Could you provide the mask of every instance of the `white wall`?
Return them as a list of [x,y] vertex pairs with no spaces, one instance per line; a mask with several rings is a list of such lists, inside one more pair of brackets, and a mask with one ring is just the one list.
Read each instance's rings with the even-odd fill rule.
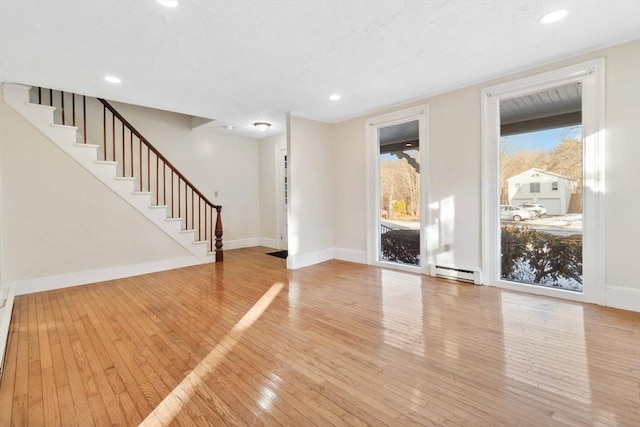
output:
[[276,161],[276,153],[280,145],[286,145],[286,133],[265,138],[258,141],[259,149],[259,170],[260,192],[259,200],[260,202],[260,237],[262,246],[277,247],[278,240],[277,233],[278,210],[276,189],[278,184],[279,174],[278,167]]
[[[481,170],[479,89],[469,88],[370,115],[375,116],[428,102],[430,113],[428,124],[429,138],[428,169],[421,168],[421,173],[428,173],[431,181],[430,210],[432,221],[428,229],[438,236],[431,236],[430,241],[435,242],[433,252],[436,262],[462,266],[479,267],[481,246],[480,241],[480,176]],[[334,215],[336,246],[366,252],[366,179],[364,160],[366,156],[366,117],[361,117],[335,125],[334,158],[336,162],[334,180]]]
[[[373,116],[428,102],[430,110],[429,125],[430,142],[429,165],[433,222],[430,228],[431,232],[437,233],[435,253],[436,260],[462,266],[481,267],[481,182],[482,174],[481,151],[481,88],[600,57],[606,58],[606,156],[607,160],[606,183],[606,285],[616,287],[640,290],[640,223],[640,169],[637,165],[640,158],[640,119],[640,40],[628,43],[529,70],[477,85],[424,99],[368,115]],[[362,226],[366,221],[365,207],[361,200],[366,190],[364,173],[350,174],[346,158],[341,158],[341,152],[348,153],[357,172],[361,167],[358,159],[365,158],[365,116],[335,125],[334,152],[333,156],[336,163],[334,178],[334,232],[337,237],[336,246],[343,246],[362,251],[366,250],[366,231]],[[616,221],[621,212],[628,212],[626,221]]]
[[[260,234],[259,147],[259,141],[251,138],[237,137],[215,133],[204,129],[191,130],[191,116],[148,108],[113,102],[112,105],[213,203],[221,204],[223,208],[224,243],[226,248],[249,245],[256,245]],[[219,197],[214,197],[217,190]]]
[[480,263],[481,242],[480,238],[481,218],[481,191],[480,103],[478,89],[465,89],[429,99],[429,137],[430,149],[428,165],[431,184],[430,211],[432,222],[429,227],[430,232],[437,234],[437,238],[430,238],[429,242],[438,242],[433,254],[435,263],[449,264],[461,266],[478,267]]
[[2,101],[0,105],[0,170],[2,174],[2,269],[5,283],[85,271],[186,257],[190,254],[53,144]]
[[290,185],[290,201],[288,225],[289,229],[289,256],[287,260],[287,268],[296,268],[333,258],[333,206],[332,125],[289,115],[287,124],[288,132],[289,173]]
[[362,216],[366,208],[366,191],[363,190],[366,184],[366,166],[364,153],[366,136],[364,122],[360,120],[351,120],[334,125],[334,135],[332,143],[333,178],[332,184],[333,192],[334,246],[339,250],[343,249],[362,252],[366,258],[366,223]]
[[[606,285],[611,286],[627,287],[640,290],[640,212],[640,169],[638,165],[640,161],[640,40],[620,46],[605,50],[602,55],[606,57],[606,162],[606,194],[605,199],[606,231]],[[624,219],[620,221],[622,212],[628,212]]]

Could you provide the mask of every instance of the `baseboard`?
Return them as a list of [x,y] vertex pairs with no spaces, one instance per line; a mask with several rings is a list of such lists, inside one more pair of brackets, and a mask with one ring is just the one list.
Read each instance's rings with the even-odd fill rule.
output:
[[260,238],[244,238],[246,239],[227,240],[223,240],[223,250],[227,250],[243,248],[260,246]]
[[297,269],[327,261],[333,259],[333,248],[326,248],[328,249],[297,255],[289,255],[287,258],[287,269]]
[[260,238],[259,241],[259,246],[264,247],[279,249],[279,247],[277,239],[264,238]]
[[333,255],[334,259],[363,264],[367,264],[367,257],[366,251],[362,250],[358,250],[343,248],[333,248]]
[[616,286],[606,286],[605,291],[605,305],[607,306],[631,311],[640,312],[640,289],[631,288]]
[[195,265],[203,263],[197,257],[192,256],[181,257],[130,265],[91,270],[25,280],[19,281],[12,283],[15,291],[15,295],[21,295],[99,282],[123,278]]
[[7,348],[9,332],[14,300],[15,294],[15,290],[13,286],[7,285],[0,289],[0,377],[2,376],[5,354]]

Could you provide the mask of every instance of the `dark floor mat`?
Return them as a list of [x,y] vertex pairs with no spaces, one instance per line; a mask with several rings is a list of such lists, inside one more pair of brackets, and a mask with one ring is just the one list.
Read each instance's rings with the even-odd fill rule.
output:
[[279,251],[268,253],[266,254],[269,255],[274,256],[279,258],[286,259],[288,255],[288,250],[282,250],[284,251]]

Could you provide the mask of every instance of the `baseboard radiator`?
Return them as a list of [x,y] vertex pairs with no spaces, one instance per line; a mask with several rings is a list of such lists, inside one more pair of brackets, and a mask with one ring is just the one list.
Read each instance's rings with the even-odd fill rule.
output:
[[474,270],[466,268],[460,268],[451,266],[435,265],[430,265],[430,276],[438,277],[477,284],[481,284],[481,272],[478,270]]

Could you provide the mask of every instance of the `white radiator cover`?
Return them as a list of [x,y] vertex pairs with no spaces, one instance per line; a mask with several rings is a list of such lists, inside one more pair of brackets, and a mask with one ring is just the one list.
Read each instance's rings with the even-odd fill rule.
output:
[[481,274],[480,270],[464,267],[459,267],[447,265],[440,265],[432,264],[430,267],[430,275],[436,277],[451,279],[481,285]]

